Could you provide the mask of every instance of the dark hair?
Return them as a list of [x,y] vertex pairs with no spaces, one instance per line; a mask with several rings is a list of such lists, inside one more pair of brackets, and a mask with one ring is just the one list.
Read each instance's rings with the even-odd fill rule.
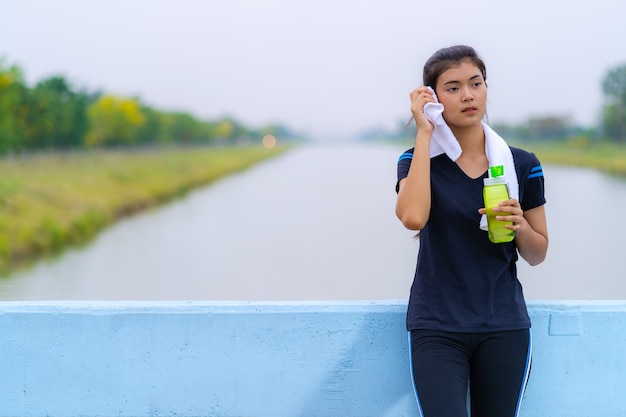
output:
[[484,63],[477,53],[472,47],[464,45],[458,45],[440,49],[431,56],[424,65],[423,74],[423,85],[431,87],[435,89],[438,78],[442,73],[451,68],[457,66],[463,61],[468,61],[474,64],[481,71],[483,79],[486,81],[486,68]]

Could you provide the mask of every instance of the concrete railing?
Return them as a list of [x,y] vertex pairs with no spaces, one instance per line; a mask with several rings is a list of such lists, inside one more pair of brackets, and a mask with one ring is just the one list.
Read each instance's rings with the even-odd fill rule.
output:
[[[407,334],[404,327],[405,301],[381,302],[293,303],[135,302],[0,302],[0,417],[178,416],[263,417],[384,417],[417,416],[408,367]],[[529,302],[534,346],[533,368],[522,412],[523,417],[626,417],[626,302]]]

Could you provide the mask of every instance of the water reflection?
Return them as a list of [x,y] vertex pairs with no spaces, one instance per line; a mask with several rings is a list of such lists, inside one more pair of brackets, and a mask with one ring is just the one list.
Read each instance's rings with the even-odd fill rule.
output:
[[594,170],[589,169],[547,166],[543,168],[546,179],[546,193],[548,202],[546,206],[550,238],[550,243],[547,260],[542,264],[533,268],[521,262],[519,272],[524,285],[527,298],[544,299],[626,299],[626,278],[622,272],[624,263],[623,237],[626,231],[626,226],[614,213],[619,212],[626,203],[626,180],[606,175]]
[[[408,296],[418,244],[394,216],[396,160],[403,149],[387,146],[359,145],[321,145],[298,149],[193,193],[170,205],[126,220],[108,229],[85,248],[71,250],[56,260],[43,262],[0,282],[0,300],[75,299],[136,300],[161,299],[258,300],[403,299]],[[550,246],[547,261],[534,268],[520,261],[520,275],[528,299],[626,299],[626,280],[621,275],[623,222],[611,215],[626,205],[626,181],[609,177],[590,170],[545,166]]]

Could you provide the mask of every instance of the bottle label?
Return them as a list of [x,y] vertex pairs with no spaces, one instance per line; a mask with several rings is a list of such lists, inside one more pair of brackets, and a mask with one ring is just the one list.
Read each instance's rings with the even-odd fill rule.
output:
[[504,201],[509,199],[509,193],[507,184],[498,184],[496,185],[492,185],[485,187],[484,200],[485,198],[485,207],[490,209],[499,205],[500,202]]
[[493,212],[493,208],[498,206],[501,202],[509,199],[509,193],[507,184],[503,183],[498,184],[488,185],[484,187],[484,200],[486,211],[489,240],[495,243],[502,243],[511,241],[514,237],[515,233],[511,230],[506,228],[505,225],[510,225],[513,223],[499,220],[496,220],[496,216],[506,216],[511,214],[508,213]]

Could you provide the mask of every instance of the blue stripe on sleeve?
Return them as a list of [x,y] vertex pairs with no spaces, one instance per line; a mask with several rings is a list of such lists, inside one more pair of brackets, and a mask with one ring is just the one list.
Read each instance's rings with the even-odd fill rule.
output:
[[409,152],[404,152],[400,157],[398,161],[399,163],[402,160],[407,159],[411,159],[413,158],[413,154]]
[[528,177],[528,179],[539,177],[543,176],[542,166],[536,166],[531,169],[530,174]]

